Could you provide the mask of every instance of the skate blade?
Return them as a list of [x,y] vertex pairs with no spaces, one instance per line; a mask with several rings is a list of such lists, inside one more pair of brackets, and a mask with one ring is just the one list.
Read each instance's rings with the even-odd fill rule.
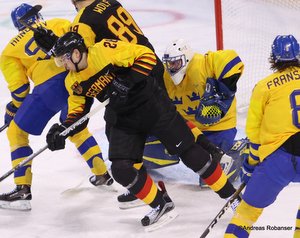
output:
[[179,214],[173,209],[173,210],[165,214],[156,222],[150,225],[145,228],[145,232],[151,232],[156,230],[166,225],[175,219]]
[[26,211],[30,211],[31,209],[31,205],[30,201],[26,200],[20,200],[18,201],[11,202],[5,201],[0,201],[0,208],[5,209],[11,210]]
[[82,192],[94,190],[94,189],[99,190],[105,192],[118,192],[118,190],[113,184],[111,185],[101,185],[97,186],[89,185],[88,187],[84,186],[77,186],[66,190],[62,192],[61,193],[62,196],[72,196],[74,195]]
[[119,208],[123,210],[134,208],[147,205],[147,204],[142,201],[143,200],[137,199],[136,200],[128,202],[119,202]]

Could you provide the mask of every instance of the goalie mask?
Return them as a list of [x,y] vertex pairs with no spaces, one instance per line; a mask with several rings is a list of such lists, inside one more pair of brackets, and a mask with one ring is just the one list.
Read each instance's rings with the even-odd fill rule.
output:
[[192,59],[193,53],[192,49],[186,41],[182,39],[178,39],[178,40],[173,41],[170,46],[166,48],[164,55],[162,59],[162,60],[165,65],[167,70],[170,74],[173,81],[175,85],[179,85],[183,79],[186,72],[187,66],[191,59]]
[[[12,10],[11,14],[11,18],[15,27],[20,31],[24,30],[27,27],[25,26],[19,22],[20,17],[21,18],[28,12],[32,9],[36,7],[40,7],[39,5],[35,6],[32,6],[28,4],[24,3]],[[43,18],[41,14],[39,13],[37,13],[37,14],[30,17],[25,20],[25,21],[27,25],[31,25],[37,22],[42,21],[43,21]]]

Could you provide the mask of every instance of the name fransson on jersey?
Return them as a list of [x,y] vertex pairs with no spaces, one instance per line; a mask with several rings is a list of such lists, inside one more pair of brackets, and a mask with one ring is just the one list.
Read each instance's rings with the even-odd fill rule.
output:
[[289,82],[293,80],[299,80],[300,78],[300,72],[299,74],[298,70],[295,70],[289,73],[282,74],[278,77],[276,77],[271,80],[267,82],[267,88],[270,89],[272,88],[270,87],[277,87]]

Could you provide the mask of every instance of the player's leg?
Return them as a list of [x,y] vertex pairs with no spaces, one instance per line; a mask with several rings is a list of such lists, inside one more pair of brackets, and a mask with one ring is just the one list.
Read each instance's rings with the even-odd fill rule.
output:
[[101,150],[97,142],[93,136],[89,131],[87,127],[74,135],[69,137],[70,141],[75,145],[79,152],[86,162],[89,167],[91,171],[94,175],[90,177],[90,181],[94,186],[109,185],[113,184],[113,180],[109,174],[107,170],[106,164],[105,164],[103,159]]
[[209,187],[213,190],[222,198],[227,198],[231,196],[236,190],[228,180],[220,165],[217,161],[212,159],[211,155],[199,145],[195,141],[194,136],[191,131],[187,126],[184,120],[177,111],[168,110],[170,111],[166,112],[158,122],[154,132],[155,134],[162,142],[166,147],[170,154],[178,154],[182,160],[185,165],[201,176],[201,177]]
[[246,227],[251,227],[257,220],[261,214],[264,208],[272,204],[282,189],[290,183],[296,175],[296,171],[291,160],[291,155],[280,149],[278,149],[264,160],[261,164],[256,167],[246,187],[245,193],[243,195],[243,200],[236,210],[236,212],[226,230],[225,237],[248,237],[251,230]]
[[110,130],[109,147],[109,158],[112,163],[111,168],[114,179],[123,186],[129,190],[131,194],[138,198],[153,208],[151,215],[146,215],[141,221],[143,226],[148,226],[158,221],[161,217],[166,215],[169,212],[174,209],[174,205],[167,193],[159,190],[152,179],[144,168],[136,169],[133,164],[142,160],[143,151],[146,135],[129,133],[111,126]]
[[[61,109],[63,104],[66,102],[68,95],[64,87],[64,78],[66,74],[64,73],[56,76],[42,84],[41,84],[34,88],[32,94],[27,95],[21,106],[18,110],[14,119],[7,130],[7,134],[11,150],[11,157],[13,166],[15,166],[21,162],[32,153],[32,151],[29,145],[28,134],[39,135],[41,134],[48,121]],[[1,195],[0,200],[5,202],[5,208],[9,208],[21,210],[27,210],[31,209],[30,202],[27,203],[26,207],[19,205],[17,201],[27,200],[31,200],[30,186],[32,181],[31,162],[30,162],[15,172],[15,182],[17,186],[15,190],[10,193]],[[17,192],[21,189],[20,195],[22,195],[22,188],[29,195],[27,196],[19,196]],[[9,196],[13,194],[16,196]],[[57,100],[53,100],[54,97]]]

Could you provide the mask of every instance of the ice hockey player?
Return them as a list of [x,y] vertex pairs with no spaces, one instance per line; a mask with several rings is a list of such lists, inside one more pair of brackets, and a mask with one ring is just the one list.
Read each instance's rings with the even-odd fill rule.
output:
[[[180,114],[187,120],[199,144],[213,155],[217,160],[221,158],[225,152],[233,154],[230,150],[235,143],[234,141],[236,134],[236,117],[237,117],[235,93],[237,89],[237,81],[241,77],[244,67],[244,65],[240,58],[234,50],[222,50],[214,52],[210,51],[203,55],[194,52],[185,39],[179,39],[171,42],[166,49],[163,58],[163,62],[166,69],[164,75],[164,83],[170,98],[173,102]],[[158,140],[152,139],[152,147],[146,145],[144,155],[151,158],[156,162],[152,164],[150,160],[146,160],[145,164],[147,168],[158,168],[157,161],[162,161],[161,167],[165,166],[164,161],[176,161],[176,159],[167,157],[164,153],[165,149]],[[222,163],[223,167],[233,181],[238,177],[242,162],[242,157],[239,153],[235,153],[233,158],[225,155],[226,162]],[[125,208],[137,205],[142,205],[139,203],[135,204],[135,197],[127,192],[119,197],[120,207]],[[200,186],[203,187],[204,183],[200,180]],[[245,140],[236,142],[244,144]],[[156,153],[152,152],[156,149]]]
[[[14,9],[11,14],[12,21],[19,32],[7,45],[2,52],[0,60],[0,66],[13,100],[6,105],[5,123],[9,124],[7,134],[11,150],[12,165],[15,166],[22,161],[33,152],[29,144],[29,135],[40,135],[49,120],[57,113],[61,110],[61,120],[65,119],[67,114],[67,103],[68,93],[64,85],[64,80],[67,73],[64,69],[56,67],[53,58],[52,59],[38,48],[33,38],[33,32],[20,23],[19,19],[34,8],[40,8],[40,6],[34,6],[24,3]],[[90,182],[96,186],[103,184],[111,184],[113,180],[108,173],[106,166],[103,160],[101,151],[96,141],[87,128],[69,138],[75,145],[80,153],[86,161],[91,170],[94,175],[90,178]],[[13,191],[0,195],[0,208],[6,208],[24,210],[31,210],[30,200],[32,199],[31,190],[32,179],[31,162],[15,172],[14,177],[16,187]],[[57,18],[49,20],[44,23],[41,15],[36,10],[37,13],[27,18],[25,24],[32,26],[37,22],[52,29],[57,35],[61,35],[67,31],[70,24],[67,20]],[[30,94],[30,78],[35,86]],[[86,110],[89,110],[87,103]]]
[[[241,202],[228,226],[224,237],[248,237],[252,229],[251,228],[262,213],[264,209],[274,202],[281,191],[291,182],[300,182],[300,127],[299,116],[300,74],[300,54],[299,45],[296,39],[291,35],[278,35],[274,40],[272,45],[270,61],[271,68],[274,72],[257,83],[252,92],[246,123],[246,134],[250,141],[250,156],[243,162],[243,168],[242,179],[247,185]],[[300,237],[296,230],[294,237]]]
[[152,211],[141,220],[143,226],[158,225],[163,221],[172,220],[175,216],[172,211],[174,210],[174,204],[163,188],[159,190],[149,175],[146,170],[138,170],[133,167],[134,162],[142,160],[144,145],[148,134],[156,136],[162,141],[171,154],[178,154],[185,165],[200,175],[215,192],[222,198],[228,198],[236,191],[223,172],[219,163],[211,158],[210,154],[205,151],[201,146],[195,143],[194,137],[187,125],[167,96],[158,85],[151,72],[156,63],[156,57],[153,51],[144,46],[108,39],[103,40],[87,49],[81,36],[73,32],[69,32],[58,39],[52,50],[58,65],[62,65],[70,71],[66,79],[66,83],[69,94],[69,113],[66,121],[59,126],[55,124],[47,134],[47,144],[54,149],[62,149],[65,145],[65,138],[59,135],[63,128],[73,121],[78,119],[80,110],[84,113],[85,106],[90,97],[96,97],[99,101],[110,100],[108,106],[116,115],[114,122],[109,118],[105,118],[111,126],[109,136],[109,159],[112,163],[111,168],[114,179],[129,190],[134,195],[152,207]]

